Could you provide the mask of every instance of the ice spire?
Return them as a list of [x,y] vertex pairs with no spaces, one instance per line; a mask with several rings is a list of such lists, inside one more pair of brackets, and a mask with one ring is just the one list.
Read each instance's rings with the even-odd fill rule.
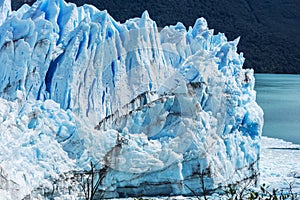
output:
[[11,12],[11,0],[0,0],[0,25],[4,24],[3,23],[10,14]]

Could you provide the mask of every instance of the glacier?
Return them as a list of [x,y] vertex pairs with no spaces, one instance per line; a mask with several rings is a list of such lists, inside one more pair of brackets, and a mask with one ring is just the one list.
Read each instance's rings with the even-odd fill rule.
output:
[[201,178],[209,192],[217,191],[228,184],[256,178],[259,170],[260,144],[263,122],[263,110],[256,104],[255,81],[252,69],[242,69],[244,58],[242,53],[237,53],[239,38],[229,42],[223,33],[214,34],[204,18],[197,19],[193,27],[186,28],[182,23],[165,27],[160,32],[146,10],[140,18],[129,19],[123,24],[114,20],[106,11],[100,11],[91,5],[84,5],[80,7],[62,0],[38,0],[31,7],[25,4],[17,11],[10,11],[10,0],[0,0],[0,103],[0,195],[8,199],[46,199],[50,198],[77,199],[84,198],[81,181],[75,178],[76,173],[90,171],[92,162],[96,170],[104,172],[96,195],[107,198],[145,196],[193,195],[202,193]]

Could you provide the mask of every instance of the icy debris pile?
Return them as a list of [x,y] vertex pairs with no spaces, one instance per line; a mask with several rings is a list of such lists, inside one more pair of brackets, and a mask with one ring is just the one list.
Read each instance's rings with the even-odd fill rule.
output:
[[[145,11],[141,18],[130,19],[123,24],[117,22],[105,11],[100,11],[90,5],[80,7],[62,0],[39,0],[31,7],[25,5],[17,11],[7,12],[2,10],[1,16],[7,16],[0,27],[0,98],[0,130],[1,146],[0,166],[7,174],[7,179],[15,182],[21,189],[13,193],[21,198],[29,195],[33,198],[46,193],[38,189],[42,186],[44,191],[52,187],[53,181],[77,171],[89,170],[90,162],[96,163],[96,170],[103,172],[98,193],[107,197],[122,197],[142,195],[192,195],[192,190],[201,193],[200,175],[204,175],[205,187],[210,190],[251,177],[257,172],[260,148],[260,138],[263,122],[262,111],[256,103],[255,98],[253,70],[241,69],[245,58],[236,51],[238,40],[228,42],[224,34],[214,35],[204,18],[196,20],[194,27],[185,28],[181,23],[164,28],[159,33],[155,23]],[[73,183],[73,190],[57,187],[51,191],[52,197],[65,197],[70,194],[73,198],[81,196],[80,186]],[[9,5],[10,1],[2,0],[0,5]],[[1,188],[0,194],[10,192]]]
[[290,188],[289,184],[292,184],[293,190],[294,193],[299,194],[300,192],[300,167],[299,163],[300,157],[299,151],[300,149],[300,145],[289,142],[279,139],[264,137],[262,137],[261,143],[261,147],[260,169],[261,175],[260,179],[261,183],[265,183],[270,188],[280,188],[284,191],[288,191]]

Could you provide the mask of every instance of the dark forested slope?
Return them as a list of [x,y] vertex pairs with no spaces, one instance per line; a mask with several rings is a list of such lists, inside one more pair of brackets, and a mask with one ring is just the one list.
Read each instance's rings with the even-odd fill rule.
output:
[[[186,26],[193,25],[197,17],[206,17],[210,28],[214,28],[216,32],[224,32],[230,40],[235,38],[241,36],[239,47],[239,51],[243,51],[246,58],[245,67],[250,68],[254,68],[257,72],[280,73],[300,73],[300,0],[195,0],[168,0],[160,1],[156,0],[140,1],[105,0],[101,1],[97,0],[69,0],[79,5],[86,3],[92,4],[102,10],[107,9],[110,14],[117,20],[123,22],[129,18],[140,16],[144,10],[148,10],[152,19],[156,21],[158,25],[162,27],[171,24],[175,24],[179,21],[183,22]],[[23,2],[32,3],[34,0],[12,0],[13,9],[17,9]]]

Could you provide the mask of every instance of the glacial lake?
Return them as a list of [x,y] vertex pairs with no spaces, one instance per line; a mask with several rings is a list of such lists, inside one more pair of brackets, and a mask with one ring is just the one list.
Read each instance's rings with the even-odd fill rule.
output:
[[278,138],[295,143],[300,144],[300,75],[267,74],[255,74],[256,82],[255,89],[257,92],[257,101],[259,105],[263,108],[264,112],[264,118],[265,122],[263,130],[263,135],[269,137]]

